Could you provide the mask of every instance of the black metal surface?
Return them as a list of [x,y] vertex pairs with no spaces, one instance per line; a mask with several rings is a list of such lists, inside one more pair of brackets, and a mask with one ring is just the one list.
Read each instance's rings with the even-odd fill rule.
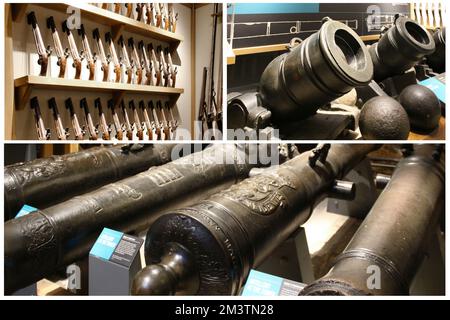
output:
[[228,129],[235,129],[247,127],[257,129],[264,128],[270,125],[271,116],[271,112],[261,105],[261,100],[258,93],[254,92],[248,92],[234,96],[234,93],[230,93],[229,96],[227,111],[228,117]]
[[419,61],[424,57],[434,52],[435,48],[435,44],[433,39],[426,29],[421,26],[413,20],[403,16],[396,17],[394,25],[383,34],[378,42],[370,46],[369,50],[374,66],[374,80],[380,82],[388,77],[400,74],[414,66]]
[[365,103],[361,111],[359,122],[359,127],[363,138],[367,140],[406,140],[409,134],[410,126],[407,113],[402,106],[394,99],[388,96],[379,96],[371,99]]
[[199,286],[199,278],[195,269],[194,258],[190,252],[185,248],[177,243],[169,243],[165,245],[165,250],[160,264],[156,264],[149,266],[146,273],[140,273],[133,282],[131,292],[144,292],[148,295],[177,295],[189,294],[189,292],[198,290]]
[[[112,183],[92,192],[81,195],[56,205],[7,222],[4,227],[5,259],[5,291],[10,293],[50,274],[60,267],[65,266],[87,255],[89,251],[104,226],[124,232],[146,229],[163,211],[193,203],[236,182],[241,178],[246,177],[251,167],[245,149],[230,144],[218,144],[201,152],[192,154],[158,167],[154,167],[137,175]],[[229,162],[218,163],[218,159],[228,158]]]
[[346,129],[352,130],[354,127],[355,121],[353,116],[339,113],[334,114],[316,113],[316,114],[306,119],[289,123],[284,123],[280,128],[280,137],[283,139],[309,140],[313,139],[322,140],[331,140],[338,139],[342,136]]
[[442,29],[438,29],[434,32],[433,37],[435,44],[436,48],[434,52],[426,57],[427,64],[432,68],[435,73],[441,73],[445,72],[445,33],[446,31],[445,27]]
[[29,162],[19,163],[5,167],[4,172],[4,182],[5,220],[13,218],[25,204],[41,209],[94,189],[95,188],[132,175],[145,170],[152,166],[161,164],[170,161],[171,145],[149,145],[147,146],[136,146],[132,148],[120,146],[91,148],[87,150],[61,156],[53,156],[49,158],[37,159]]
[[[147,234],[145,248],[147,266],[136,275],[133,294],[147,295],[156,292],[160,294],[221,295],[238,294],[251,268],[259,265],[273,250],[290,236],[310,216],[311,208],[333,185],[336,178],[341,178],[364,158],[366,154],[378,147],[374,145],[365,145],[361,144],[341,145],[334,144],[324,156],[311,167],[309,160],[311,152],[306,152],[279,166],[248,179],[193,206],[171,211],[161,217],[152,225]],[[190,287],[179,288],[178,283],[183,284],[187,275],[181,276],[182,272],[164,271],[173,275],[170,287],[176,289],[163,291],[158,288],[158,283],[148,280],[161,275],[153,275],[154,264],[159,264],[158,269],[171,267],[165,265],[167,245],[175,243],[179,245],[189,252],[195,266],[189,276],[199,278],[198,286],[194,284]],[[141,281],[154,284],[156,288],[149,285],[140,285]]]
[[337,21],[327,20],[317,32],[292,49],[289,53],[279,56],[268,65],[262,75],[260,82],[260,89],[263,106],[269,108],[272,113],[275,122],[282,120],[298,120],[306,118],[314,114],[317,109],[346,93],[355,87],[367,85],[372,78],[373,68],[368,51],[363,43],[355,32],[345,25]]
[[[425,153],[417,152],[401,161],[387,186],[382,193],[343,253],[338,257],[336,263],[327,275],[305,288],[301,294],[306,295],[391,295],[408,294],[409,286],[423,258],[428,238],[436,231],[438,219],[444,208],[444,168],[440,161],[431,155],[432,145],[423,147]],[[379,282],[376,287],[371,287],[373,283],[369,277],[374,274],[374,269],[379,269],[378,278]]]
[[411,127],[411,129],[420,133],[429,133],[438,127],[441,114],[441,108],[439,100],[432,90],[422,85],[416,84],[406,87],[400,94],[398,99],[400,103],[406,111],[408,115]]

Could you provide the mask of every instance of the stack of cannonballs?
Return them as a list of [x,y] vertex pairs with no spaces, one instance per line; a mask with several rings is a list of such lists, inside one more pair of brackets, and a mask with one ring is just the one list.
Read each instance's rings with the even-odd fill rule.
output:
[[407,87],[402,91],[397,100],[388,96],[377,96],[367,101],[362,108],[359,121],[360,132],[365,140],[404,140],[408,138],[410,130],[419,133],[429,133],[435,130],[439,125],[439,121],[441,114],[440,101],[432,90],[422,85],[416,84]]
[[[441,114],[440,102],[434,92],[426,87],[418,84],[411,84],[403,89],[396,99],[388,96],[377,96],[367,101],[362,108],[359,121],[360,131],[364,139],[391,140],[407,140],[410,130],[420,133],[430,133],[438,127]],[[383,34],[378,42],[370,46],[369,50],[374,67],[374,75],[373,80],[379,83],[388,78],[400,75],[414,67],[420,61],[424,59],[433,67],[437,68],[434,72],[440,72],[445,66],[445,31],[437,30],[433,36],[424,28],[414,21],[406,17],[396,16],[394,24]]]

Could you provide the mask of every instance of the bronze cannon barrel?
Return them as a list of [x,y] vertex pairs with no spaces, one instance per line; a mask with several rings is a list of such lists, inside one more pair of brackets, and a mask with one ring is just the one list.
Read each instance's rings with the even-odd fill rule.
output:
[[171,145],[149,145],[147,146],[131,146],[96,147],[86,150],[61,156],[54,156],[16,164],[5,167],[4,174],[4,194],[5,220],[14,217],[25,204],[42,209],[111,182],[130,176],[145,170],[152,166],[167,163],[170,159]]
[[[148,230],[145,245],[145,254],[147,266],[136,275],[132,288],[132,294],[138,295],[169,294],[205,295],[237,295],[251,268],[259,265],[273,250],[290,236],[310,215],[312,205],[332,187],[336,179],[341,178],[363,159],[367,154],[378,146],[361,144],[341,145],[334,144],[329,149],[324,147],[315,152],[306,152],[279,166],[268,169],[259,174],[214,195],[207,199],[192,206],[170,211],[158,218]],[[313,160],[317,154],[321,154],[318,161]]]
[[[84,194],[50,207],[7,222],[4,227],[5,259],[5,291],[9,293],[51,274],[59,267],[65,266],[86,256],[104,226],[125,232],[145,229],[158,217],[158,213],[179,206],[189,205],[201,198],[225,188],[247,176],[253,165],[250,163],[246,148],[228,144],[218,144],[199,152],[183,157],[161,166],[151,168],[134,176],[109,184],[89,193]],[[228,161],[217,161],[227,156]]]
[[387,32],[383,34],[378,42],[370,46],[369,50],[374,66],[374,80],[379,82],[389,77],[401,74],[412,67],[425,56],[433,53],[435,49],[435,43],[428,31],[415,21],[403,16],[397,16],[393,25]]
[[267,66],[260,79],[260,91],[263,106],[271,110],[272,116],[275,120],[282,120],[303,119],[312,115],[321,107],[350,91],[353,88],[367,85],[372,80],[373,72],[373,67],[368,50],[355,32],[344,23],[327,19],[318,31],[303,41],[289,52],[276,58]]
[[[314,282],[303,290],[300,294],[307,295],[407,295],[409,291],[409,286],[424,256],[424,251],[428,239],[437,228],[437,222],[444,207],[444,170],[438,159],[433,159],[430,151],[428,155],[420,154],[415,154],[404,159],[400,162],[388,184],[342,254],[337,258],[333,267],[326,276]],[[374,270],[378,270],[377,279],[369,278],[374,275]]]

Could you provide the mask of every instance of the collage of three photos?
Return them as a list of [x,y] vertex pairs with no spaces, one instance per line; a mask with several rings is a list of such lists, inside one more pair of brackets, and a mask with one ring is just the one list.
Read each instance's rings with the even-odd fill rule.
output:
[[243,297],[314,296],[446,296],[445,186],[446,136],[445,105],[445,32],[448,19],[444,0],[422,0],[413,2],[229,3],[86,3],[4,3],[4,11],[4,235],[4,296],[74,297],[79,296],[239,296]]

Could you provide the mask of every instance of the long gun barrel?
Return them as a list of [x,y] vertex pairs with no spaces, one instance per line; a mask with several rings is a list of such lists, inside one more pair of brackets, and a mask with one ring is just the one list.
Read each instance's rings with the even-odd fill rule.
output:
[[157,47],[157,52],[159,55],[159,62],[162,75],[164,82],[161,84],[166,87],[169,86],[169,72],[167,63],[166,63],[162,47],[160,46]]
[[46,48],[43,41],[34,11],[31,11],[27,16],[27,20],[28,24],[32,25],[34,39],[35,41],[37,52],[39,56],[38,63],[41,67],[39,76],[46,76],[47,74],[48,62],[51,51]]
[[[98,28],[93,31],[93,38],[95,39],[97,46],[98,52],[99,50],[98,54],[100,57],[102,67],[103,75],[103,80],[101,80],[105,82],[108,81],[110,57],[106,56],[102,41],[100,35]],[[119,75],[120,77],[120,72]]]
[[146,77],[146,85],[154,85],[155,83],[153,73],[153,62],[148,58],[144,43],[145,42],[141,41],[138,43],[138,47],[141,52],[143,59],[145,69]]
[[[155,167],[132,177],[105,186],[92,192],[81,195],[54,206],[10,221],[5,224],[5,289],[9,293],[51,274],[59,267],[69,264],[87,255],[89,251],[104,226],[127,232],[135,230],[144,230],[157,218],[157,214],[166,210],[192,203],[234,183],[239,179],[247,176],[252,166],[247,161],[246,150],[237,146],[224,144],[208,148],[202,152],[192,154],[159,167]],[[216,163],[219,155],[222,159],[228,157],[234,161]]]
[[202,83],[200,101],[198,120],[201,121],[202,126],[202,130],[201,135],[202,137],[209,128],[210,127],[208,121],[209,121],[208,116],[206,97],[207,74],[207,69],[205,66],[203,70]]
[[97,140],[98,138],[98,131],[94,125],[91,114],[90,113],[86,98],[84,98],[80,100],[80,108],[82,108],[84,112],[85,121],[87,130],[89,133],[89,139],[93,140]]
[[171,54],[169,48],[165,48],[164,52],[167,57],[168,66],[169,74],[169,86],[171,87],[175,87],[176,85],[176,79],[177,71],[178,73],[177,67],[174,67],[172,60]]
[[78,28],[78,34],[82,37],[83,55],[85,56],[87,63],[87,67],[89,70],[89,80],[94,80],[95,76],[95,70],[96,56],[92,54],[87,36],[85,32],[84,26],[82,23],[79,30]]
[[375,145],[340,145],[334,144],[330,148],[320,147],[321,161],[313,161],[315,152],[307,152],[279,166],[248,179],[193,206],[168,212],[155,221],[146,234],[145,255],[147,266],[136,275],[132,288],[132,294],[143,295],[163,294],[210,295],[224,295],[237,294],[252,268],[259,265],[274,249],[284,241],[302,224],[309,218],[312,206],[318,198],[331,189],[336,179],[341,178],[362,160],[366,154],[378,147]]
[[85,133],[83,129],[80,126],[77,114],[75,112],[72,100],[73,99],[69,98],[65,100],[65,105],[69,112],[74,132],[74,135],[76,140],[83,140],[84,138]]
[[125,106],[124,100],[122,99],[120,103],[120,107],[122,110],[123,115],[125,123],[124,124],[124,131],[126,132],[126,136],[128,139],[129,140],[133,140],[133,129],[130,122],[127,110]]
[[129,37],[128,41],[128,45],[131,49],[132,58],[133,64],[136,69],[136,84],[141,84],[143,76],[142,60],[140,58],[138,54],[137,49],[134,43],[134,39]]
[[161,133],[162,126],[160,122],[159,121],[155,108],[153,101],[152,100],[148,102],[148,107],[150,111],[150,115],[153,117],[155,125],[155,132],[157,136],[157,140],[161,140],[162,136],[162,131]]
[[107,123],[106,118],[101,104],[101,100],[102,99],[98,98],[94,101],[94,105],[96,109],[97,107],[99,114],[99,127],[101,128],[102,134],[102,139],[105,140],[110,140],[110,131],[111,133],[110,125]]
[[75,75],[75,79],[80,79],[81,75],[81,71],[83,56],[80,55],[73,35],[67,24],[67,20],[65,20],[62,24],[62,28],[63,32],[65,32],[67,36],[71,55],[73,59],[73,66],[76,70]]
[[153,62],[153,66],[155,71],[155,84],[156,86],[160,86],[162,82],[162,67],[161,63],[157,58],[152,43],[151,43],[147,45],[147,50],[150,51],[151,61]]
[[169,140],[171,139],[170,132],[169,123],[166,118],[165,115],[162,104],[162,103],[160,100],[156,102],[156,106],[160,111],[161,116],[162,114],[162,121],[160,121],[163,130],[164,136],[164,140]]
[[38,139],[41,140],[49,140],[51,135],[49,129],[46,129],[43,121],[40,109],[39,102],[37,97],[33,97],[30,101],[30,106],[34,111],[35,124],[37,132]]
[[171,147],[164,145],[156,145],[152,147],[144,148],[132,152],[120,146],[109,147],[97,147],[71,154],[33,160],[33,161],[6,166],[4,172],[4,190],[5,218],[13,218],[25,204],[42,209],[54,204],[65,200],[76,195],[92,190],[97,187],[129,176],[145,170],[152,166],[167,162]]
[[[117,55],[111,33],[108,31],[105,35],[105,40],[106,42],[109,46],[110,51],[112,60],[114,65],[115,81],[116,83],[120,82],[121,74],[121,64]],[[130,84],[130,81],[126,82]],[[129,78],[130,80],[130,75]]]
[[[127,83],[131,85],[133,73],[133,67],[130,61],[127,50],[124,40],[123,36],[120,36],[118,42],[122,50],[122,60],[125,66],[127,77]],[[110,45],[113,46],[113,43],[111,39],[110,33],[107,33],[109,40],[106,41],[112,44]]]
[[139,139],[139,140],[143,140],[144,136],[144,134],[143,130],[139,116],[138,111],[134,103],[134,100],[130,100],[129,103],[129,105],[133,112],[134,124],[135,129],[136,127],[136,134]]
[[115,128],[116,133],[116,137],[118,140],[122,140],[123,138],[123,128],[120,122],[118,115],[116,111],[115,102],[113,99],[109,99],[111,100],[108,100],[108,108],[112,110],[111,111],[113,121]]
[[54,46],[58,59],[57,65],[59,66],[59,73],[58,77],[60,78],[64,78],[65,74],[66,67],[67,61],[69,54],[68,50],[64,50],[61,43],[58,32],[56,28],[56,27],[53,16],[50,16],[47,20],[47,27],[51,30],[54,43]]
[[56,133],[59,140],[67,140],[68,135],[69,137],[68,129],[64,128],[59,111],[58,110],[55,98],[54,97],[47,101],[49,102],[48,103],[49,109],[53,111],[52,112]]
[[152,124],[144,101],[142,99],[139,103],[139,108],[141,109],[144,116],[144,121],[147,131],[148,138],[149,140],[153,140],[153,134],[154,122],[152,126]]
[[[416,154],[406,158],[399,163],[389,183],[380,196],[344,251],[337,259],[331,271],[324,277],[314,282],[303,290],[300,294],[309,295],[407,295],[409,291],[409,286],[424,256],[424,250],[429,238],[437,229],[437,222],[443,209],[444,201],[444,171],[438,159],[433,159],[428,151],[428,155]],[[369,270],[380,269],[378,286],[370,286],[369,277],[375,275]]]

